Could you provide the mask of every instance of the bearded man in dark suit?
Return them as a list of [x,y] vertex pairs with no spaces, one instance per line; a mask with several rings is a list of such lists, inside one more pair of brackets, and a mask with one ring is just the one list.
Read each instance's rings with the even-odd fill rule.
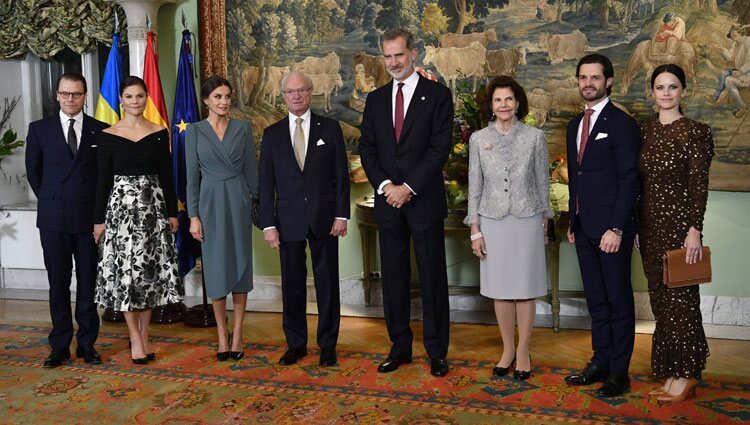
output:
[[387,69],[394,80],[368,95],[361,125],[362,135],[359,148],[363,167],[377,194],[375,198],[375,215],[378,225],[382,271],[385,321],[392,344],[389,355],[378,368],[378,372],[385,373],[396,370],[400,365],[411,363],[413,334],[410,325],[410,241],[414,246],[421,289],[424,326],[424,344],[431,361],[431,373],[435,376],[445,376],[449,369],[446,359],[449,340],[449,309],[443,221],[447,215],[443,170],[450,151],[454,113],[451,91],[445,86],[422,77],[413,68],[417,55],[412,34],[402,29],[391,29],[382,35],[382,49]]
[[630,275],[632,250],[636,232],[635,209],[639,188],[638,159],[642,140],[637,122],[609,101],[608,96],[612,89],[614,70],[609,58],[598,54],[590,54],[579,60],[576,73],[580,93],[586,105],[585,113],[570,121],[567,130],[567,154],[569,167],[570,215],[569,241],[575,244],[587,304],[592,320],[592,337],[593,357],[581,372],[564,378],[570,385],[586,385],[596,382],[604,382],[597,392],[601,397],[613,397],[628,392],[630,388],[628,369],[634,346],[635,328],[634,302]]

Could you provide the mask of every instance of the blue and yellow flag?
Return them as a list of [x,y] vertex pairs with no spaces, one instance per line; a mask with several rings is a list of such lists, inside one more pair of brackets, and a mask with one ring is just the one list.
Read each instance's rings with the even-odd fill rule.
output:
[[114,33],[112,37],[112,46],[109,53],[105,69],[99,96],[95,112],[95,118],[111,125],[119,121],[121,107],[119,97],[119,87],[122,79],[121,58],[118,48],[120,39],[119,34]]
[[181,46],[178,67],[173,114],[172,141],[173,174],[176,194],[178,199],[178,212],[179,228],[176,234],[176,244],[178,255],[180,272],[184,276],[195,266],[196,258],[200,256],[200,244],[191,235],[189,231],[190,224],[186,206],[185,131],[190,124],[199,121],[200,117],[193,77],[193,58],[190,48],[190,32],[185,29]]

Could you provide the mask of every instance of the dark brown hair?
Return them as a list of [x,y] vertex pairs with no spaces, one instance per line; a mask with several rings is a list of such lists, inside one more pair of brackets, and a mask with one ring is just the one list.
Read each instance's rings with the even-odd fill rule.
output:
[[67,72],[69,73],[64,73],[59,76],[57,82],[57,88],[59,91],[59,87],[62,80],[77,82],[81,82],[83,86],[83,92],[86,93],[87,91],[87,84],[85,78],[82,74],[75,72]]
[[143,88],[144,92],[148,93],[148,89],[144,80],[136,76],[131,75],[126,77],[120,82],[119,92],[121,97],[125,89],[131,86],[139,86]]
[[521,85],[512,78],[508,76],[499,76],[491,80],[486,89],[483,101],[483,110],[488,112],[488,121],[494,121],[495,117],[492,110],[492,100],[495,90],[499,88],[510,88],[514,96],[518,103],[518,107],[516,112],[516,116],[520,121],[528,114],[529,110],[527,97],[525,91]]
[[201,101],[207,99],[213,91],[219,87],[224,86],[228,87],[232,93],[232,87],[228,80],[222,77],[216,75],[212,75],[207,78],[204,82],[201,87]]
[[412,50],[414,47],[414,38],[412,34],[408,31],[404,29],[400,28],[394,28],[388,30],[384,32],[381,38],[381,48],[383,42],[387,41],[391,41],[396,39],[400,37],[404,38],[406,45],[407,50]]

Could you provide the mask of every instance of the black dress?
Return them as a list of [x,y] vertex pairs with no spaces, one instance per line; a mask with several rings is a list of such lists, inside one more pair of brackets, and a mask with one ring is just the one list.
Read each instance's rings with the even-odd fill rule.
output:
[[184,295],[184,286],[178,271],[174,239],[167,218],[177,216],[176,198],[173,183],[168,131],[164,130],[148,135],[136,142],[102,131],[98,137],[98,176],[94,218],[94,223],[105,223],[105,231],[100,243],[100,260],[98,266],[95,301],[102,307],[110,307],[117,311],[134,311],[180,301]]
[[662,257],[665,251],[681,248],[691,226],[702,232],[702,227],[707,200],[709,167],[713,154],[713,141],[710,129],[707,125],[683,117],[665,126],[657,120],[642,123],[641,130],[644,141],[640,155],[640,166],[642,190],[639,206],[639,234],[643,266],[648,282],[652,310],[656,320],[656,327],[653,337],[651,362],[654,376],[660,379],[675,377],[700,379],[709,351],[702,324],[699,285],[669,289],[663,283]]

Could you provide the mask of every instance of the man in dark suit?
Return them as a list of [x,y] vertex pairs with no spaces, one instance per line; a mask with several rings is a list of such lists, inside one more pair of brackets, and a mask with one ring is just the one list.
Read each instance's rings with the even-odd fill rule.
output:
[[413,63],[417,56],[412,34],[399,28],[383,33],[382,48],[388,73],[393,77],[392,82],[368,94],[361,127],[362,133],[359,148],[362,164],[370,182],[376,190],[375,215],[378,225],[382,271],[385,320],[392,346],[388,356],[377,370],[382,373],[394,371],[402,364],[411,363],[413,334],[410,325],[410,242],[413,242],[420,282],[424,323],[424,344],[431,361],[431,373],[435,376],[445,376],[449,370],[446,359],[449,340],[449,310],[443,222],[447,214],[444,180],[442,171],[450,150],[454,114],[451,92],[445,86],[422,77],[415,71]]
[[610,59],[598,54],[592,54],[581,59],[577,67],[578,87],[587,107],[584,114],[571,120],[567,129],[567,152],[570,181],[570,226],[567,239],[575,244],[588,308],[592,319],[592,345],[595,355],[581,372],[564,378],[571,385],[586,385],[596,382],[605,382],[598,390],[599,396],[612,397],[628,392],[630,387],[628,371],[634,344],[635,326],[634,303],[630,277],[632,249],[636,231],[635,210],[639,187],[638,160],[641,143],[639,126],[634,119],[613,105],[608,98],[612,88],[614,72]]
[[97,171],[96,137],[100,131],[109,126],[81,112],[87,91],[85,78],[78,73],[67,73],[60,76],[57,86],[57,99],[60,105],[59,115],[32,122],[28,128],[26,151],[27,178],[38,200],[37,220],[50,289],[48,294],[53,328],[49,335],[51,353],[44,362],[44,367],[55,368],[70,358],[69,346],[73,337],[70,287],[73,264],[75,259],[76,283],[75,317],[78,325],[76,356],[91,364],[101,364],[101,357],[94,347],[99,328],[99,319],[94,301],[97,260],[97,250],[93,235],[93,208]]
[[332,366],[336,364],[336,349],[340,319],[338,248],[338,237],[347,234],[347,220],[350,216],[350,186],[347,161],[342,131],[338,122],[312,113],[309,108],[312,96],[312,81],[302,72],[291,72],[282,79],[282,92],[289,112],[288,116],[265,129],[262,141],[260,159],[260,226],[263,230],[265,240],[273,249],[280,248],[283,309],[283,326],[288,348],[279,361],[281,365],[292,365],[307,354],[306,291],[307,270],[305,249],[307,241],[310,247],[318,312],[317,342],[321,350],[319,365]]

